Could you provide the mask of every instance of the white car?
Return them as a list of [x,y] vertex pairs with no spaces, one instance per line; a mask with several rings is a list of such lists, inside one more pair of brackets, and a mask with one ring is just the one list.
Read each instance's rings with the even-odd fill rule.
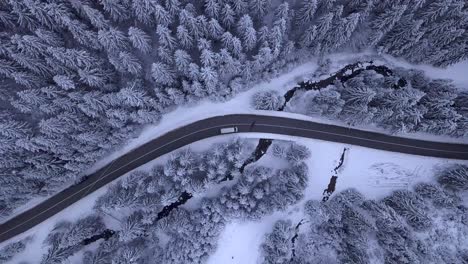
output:
[[235,133],[238,132],[238,128],[236,127],[229,127],[225,128],[221,128],[220,131],[221,134]]

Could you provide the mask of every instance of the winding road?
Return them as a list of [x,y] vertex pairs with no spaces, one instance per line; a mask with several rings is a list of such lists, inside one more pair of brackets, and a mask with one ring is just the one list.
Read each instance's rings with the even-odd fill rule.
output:
[[404,138],[332,125],[322,124],[309,121],[280,117],[256,115],[228,115],[219,116],[197,121],[169,132],[139,147],[116,159],[96,172],[88,176],[86,180],[70,187],[60,192],[34,207],[12,218],[0,225],[0,243],[7,240],[30,229],[96,190],[109,183],[128,172],[162,155],[199,140],[220,135],[220,129],[226,127],[238,127],[238,133],[251,132],[259,132],[295,136],[356,145],[376,149],[416,155],[464,160],[468,160],[468,145],[426,141],[408,138]]

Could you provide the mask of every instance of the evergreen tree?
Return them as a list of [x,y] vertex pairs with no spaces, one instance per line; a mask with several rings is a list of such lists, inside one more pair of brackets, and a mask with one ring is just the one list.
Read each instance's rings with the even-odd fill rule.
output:
[[273,263],[288,263],[292,256],[292,244],[293,230],[291,221],[278,220],[274,225],[271,233],[266,235],[265,240],[262,245],[263,257],[262,263],[268,264]]
[[251,0],[249,4],[253,14],[259,18],[263,18],[270,7],[271,3],[271,0]]
[[134,48],[138,49],[139,50],[144,53],[148,53],[151,49],[151,40],[149,36],[142,30],[136,27],[129,27],[128,32],[129,38]]
[[231,5],[227,4],[225,4],[222,8],[220,12],[220,18],[222,23],[224,27],[228,28],[228,29],[233,26],[235,22],[235,18],[236,14]]
[[407,5],[393,5],[386,9],[381,13],[376,15],[369,23],[370,27],[372,30],[369,37],[369,42],[370,46],[376,45],[384,35],[392,29],[400,19],[407,8]]
[[130,16],[130,10],[131,12],[130,4],[128,1],[122,0],[99,0],[100,3],[105,11],[108,12],[113,20],[118,22],[123,21],[129,18]]
[[437,180],[443,187],[449,190],[459,191],[466,190],[468,185],[467,186],[468,178],[468,167],[464,165],[456,164],[446,169],[439,174]]
[[173,83],[175,81],[172,70],[171,70],[167,64],[161,63],[157,62],[159,63],[153,63],[151,69],[151,73],[154,81],[158,84],[169,85]]
[[[156,19],[156,22],[159,24],[167,26],[168,25],[171,23],[171,15],[165,8],[160,5],[156,4],[154,8],[154,15]],[[173,8],[175,8],[174,6]]]
[[297,12],[297,21],[298,25],[305,26],[309,24],[313,20],[315,13],[317,9],[317,0],[306,0],[302,1],[301,6]]
[[107,29],[110,27],[110,23],[99,10],[93,8],[88,5],[83,5],[82,8],[92,25],[99,29]]
[[177,37],[180,42],[180,43],[184,48],[188,48],[192,47],[193,43],[193,38],[189,33],[187,29],[182,25],[179,25],[177,28]]
[[176,43],[176,41],[172,34],[171,30],[165,26],[161,25],[158,25],[157,30],[158,31],[156,31],[159,37],[159,43],[164,47],[170,50],[172,50],[174,47]]
[[217,0],[204,0],[204,5],[205,13],[210,17],[216,18],[219,16],[220,6]]
[[63,75],[55,75],[53,78],[54,82],[60,87],[65,90],[72,90],[76,88],[74,81],[69,76]]
[[257,92],[253,97],[252,104],[256,110],[277,110],[282,106],[283,106],[285,100],[283,96],[279,94],[276,90],[270,90],[272,91]]
[[142,68],[140,61],[133,55],[131,53],[122,51],[119,54],[119,58],[122,65],[126,71],[132,74],[137,75],[141,72]]
[[182,50],[176,50],[174,54],[174,60],[177,70],[181,72],[185,75],[186,74],[188,74],[189,70],[189,66],[191,62],[191,58],[189,54],[186,51]]
[[207,30],[211,38],[215,39],[219,39],[224,32],[224,30],[221,26],[216,19],[212,18],[208,23],[208,28]]
[[127,38],[124,33],[117,29],[112,27],[108,29],[103,29],[99,30],[98,35],[98,39],[101,44],[109,53],[117,52],[121,50],[124,50],[128,48],[128,43]]

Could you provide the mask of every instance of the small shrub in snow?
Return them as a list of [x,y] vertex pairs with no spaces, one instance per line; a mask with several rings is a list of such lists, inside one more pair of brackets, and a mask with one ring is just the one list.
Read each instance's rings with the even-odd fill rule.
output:
[[283,96],[279,94],[279,92],[275,90],[271,90],[267,91],[264,91],[258,92],[253,95],[252,102],[252,106],[257,110],[277,110],[283,105],[285,100]]
[[468,166],[460,164],[457,164],[441,172],[437,180],[443,187],[450,190],[459,191],[468,190]]

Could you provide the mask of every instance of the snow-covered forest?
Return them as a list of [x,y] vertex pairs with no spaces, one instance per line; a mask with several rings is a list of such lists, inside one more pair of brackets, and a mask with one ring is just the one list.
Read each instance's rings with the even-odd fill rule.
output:
[[[172,153],[165,163],[156,165],[149,171],[135,171],[110,187],[107,192],[96,201],[94,214],[73,222],[58,222],[43,243],[47,250],[40,263],[45,264],[62,263],[78,252],[84,250],[82,263],[200,263],[204,262],[216,247],[218,237],[225,223],[237,219],[257,219],[278,210],[282,210],[300,200],[307,182],[307,165],[303,162],[311,154],[306,147],[293,143],[279,142],[275,143],[278,162],[285,164],[282,169],[255,164],[250,164],[242,170],[242,166],[250,155],[253,146],[249,140],[239,139],[226,143],[213,144],[207,151],[195,152],[188,148]],[[219,189],[216,196],[209,198],[199,197],[194,208],[180,207],[177,202],[182,193],[201,194],[225,181],[229,174],[234,178],[226,185]],[[0,253],[0,260],[7,260],[24,250],[29,238],[7,245]],[[107,230],[102,219],[106,215],[118,220],[118,230]],[[89,244],[101,238],[105,238],[94,251],[83,249]]]
[[468,209],[464,201],[468,187],[468,166],[453,165],[440,172],[436,183],[419,183],[411,190],[398,190],[380,200],[370,200],[354,189],[345,190],[335,195],[325,203],[315,200],[307,201],[304,210],[307,216],[298,223],[293,223],[289,220],[280,220],[275,223],[271,233],[267,234],[261,247],[262,252],[261,263],[269,264],[288,263],[423,263],[464,263],[468,261]]
[[[347,125],[364,127],[368,125],[375,125],[391,133],[423,132],[436,135],[445,135],[464,138],[468,136],[468,91],[460,89],[449,79],[431,79],[422,70],[384,67],[385,70],[360,68],[347,75],[344,75],[330,83],[321,84],[321,81],[313,81],[305,82],[305,86],[314,87],[309,91],[304,88],[298,89],[286,106],[283,111],[298,113],[314,117],[324,117],[331,120],[337,120]],[[254,94],[252,100],[253,108],[260,110],[281,110],[285,102],[285,96],[274,90],[270,91],[267,90]],[[318,70],[316,74],[329,75],[327,67],[330,62],[325,61]]]
[[[176,106],[206,98],[225,100],[251,83],[259,81],[285,69],[287,65],[315,56],[343,50],[356,51],[371,49],[401,57],[411,62],[445,66],[466,59],[468,17],[466,2],[462,0],[400,1],[375,1],[371,0],[337,1],[206,0],[202,1],[168,0],[101,0],[97,1],[35,0],[2,0],[0,4],[0,77],[0,154],[0,189],[3,194],[0,200],[0,215],[5,216],[32,198],[53,193],[76,180],[84,170],[137,133],[142,124],[157,123],[161,116]],[[411,93],[417,97],[422,93]]]

